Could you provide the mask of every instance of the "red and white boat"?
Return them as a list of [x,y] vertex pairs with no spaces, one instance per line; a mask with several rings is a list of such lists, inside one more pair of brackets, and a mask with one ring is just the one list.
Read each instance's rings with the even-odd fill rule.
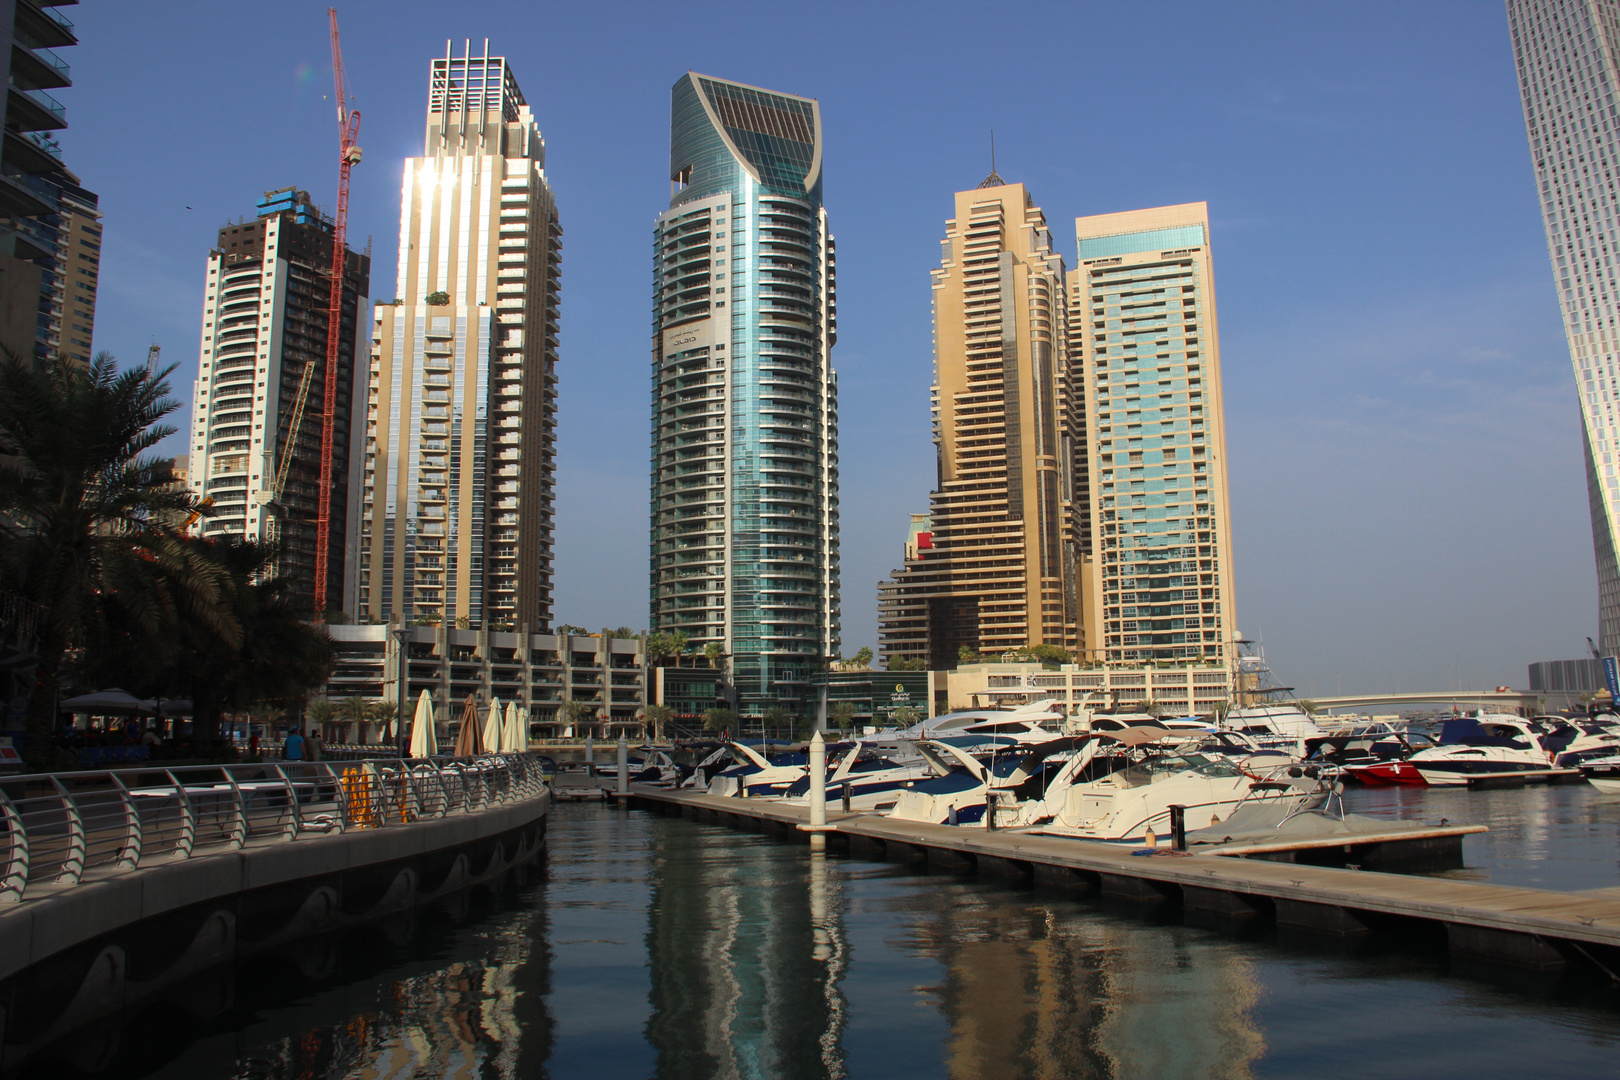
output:
[[1396,759],[1343,767],[1343,772],[1346,777],[1369,787],[1404,786],[1426,786],[1427,782],[1422,773],[1408,761]]

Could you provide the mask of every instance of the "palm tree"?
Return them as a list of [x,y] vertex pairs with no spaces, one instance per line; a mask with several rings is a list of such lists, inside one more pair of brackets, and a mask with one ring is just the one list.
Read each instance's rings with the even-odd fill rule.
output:
[[343,698],[337,708],[337,716],[343,723],[355,725],[355,743],[363,743],[365,736],[363,724],[373,716],[373,705],[362,697],[356,695]]
[[674,716],[674,710],[671,706],[660,704],[653,704],[645,707],[642,711],[643,721],[651,727],[653,741],[662,741],[664,725]]
[[186,545],[198,548],[224,570],[228,584],[227,603],[241,634],[235,644],[224,641],[190,619],[182,623],[183,648],[167,681],[187,687],[194,703],[194,726],[201,736],[216,735],[222,709],[258,701],[273,701],[291,705],[301,704],[312,688],[324,685],[336,653],[323,625],[308,621],[289,578],[274,574],[278,553],[277,545],[228,537],[217,541],[189,540]]
[[171,464],[151,452],[176,429],[160,422],[178,407],[165,380],[174,366],[153,374],[140,367],[120,373],[111,355],[102,352],[84,369],[59,360],[42,368],[8,354],[0,364],[0,448],[9,458],[0,474],[0,586],[40,604],[45,609],[28,720],[28,753],[36,756],[47,747],[54,720],[57,687],[65,653],[96,641],[133,635],[144,653],[157,654],[182,619],[202,628],[229,648],[241,645],[242,632],[227,602],[228,583],[222,570],[198,546],[182,540],[183,522],[204,510],[191,495],[174,483]]
[[576,701],[568,703],[565,709],[565,713],[569,721],[577,730],[580,725],[594,722],[598,705],[591,702]]
[[874,657],[874,651],[869,647],[863,646],[856,653],[852,660],[855,666],[859,668],[865,668],[869,667]]
[[762,717],[763,724],[772,730],[776,730],[783,726],[791,723],[793,719],[792,713],[787,709],[777,706],[765,708]]
[[703,715],[703,726],[705,731],[712,733],[719,733],[731,731],[736,720],[736,714],[729,708],[717,706],[706,711]]
[[704,647],[703,654],[708,661],[711,668],[717,670],[721,668],[726,657],[724,646],[718,642],[711,642]]
[[848,701],[835,701],[829,709],[829,717],[841,732],[846,731],[852,726],[856,711],[854,704]]

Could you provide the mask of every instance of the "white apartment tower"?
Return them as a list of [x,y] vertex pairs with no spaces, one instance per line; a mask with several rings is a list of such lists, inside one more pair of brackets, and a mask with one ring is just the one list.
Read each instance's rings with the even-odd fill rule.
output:
[[1620,478],[1616,478],[1617,408],[1620,404],[1620,292],[1615,279],[1620,270],[1620,143],[1620,73],[1620,5],[1613,0],[1509,0],[1507,5],[1526,125],[1558,296],[1581,404],[1589,501],[1598,574],[1600,646],[1606,656],[1620,650],[1620,571],[1615,554],[1620,526]]
[[424,154],[404,162],[396,300],[378,307],[371,358],[357,616],[364,622],[428,622],[485,629],[548,629],[551,616],[553,500],[560,226],[546,174],[543,137],[504,58],[489,55],[487,39],[481,55],[452,55],[432,61]]
[[[315,609],[314,561],[333,235],[333,222],[312,205],[307,193],[291,187],[265,193],[254,219],[225,224],[208,256],[201,341],[189,439],[188,487],[212,508],[199,527],[204,537],[233,536],[281,543],[278,567],[310,610]],[[357,568],[358,505],[351,495],[359,463],[365,368],[367,325],[358,314],[368,310],[369,256],[347,251],[342,305],[334,425],[331,557],[320,608],[350,611]]]

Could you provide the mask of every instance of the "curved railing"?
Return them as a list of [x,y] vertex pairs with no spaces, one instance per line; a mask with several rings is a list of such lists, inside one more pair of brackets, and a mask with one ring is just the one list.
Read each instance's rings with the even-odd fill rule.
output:
[[292,840],[302,836],[398,826],[457,813],[469,813],[538,795],[547,787],[539,759],[526,753],[472,758],[392,759],[158,767],[15,776],[0,779],[0,902],[17,902],[51,886],[76,885],[94,870],[97,876],[264,842]]

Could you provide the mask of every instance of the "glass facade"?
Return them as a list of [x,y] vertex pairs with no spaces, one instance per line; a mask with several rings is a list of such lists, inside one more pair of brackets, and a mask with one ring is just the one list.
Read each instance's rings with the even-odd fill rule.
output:
[[655,223],[652,394],[651,629],[684,632],[697,649],[716,642],[727,652],[737,707],[747,717],[777,705],[802,714],[809,711],[808,678],[839,645],[836,378],[828,359],[835,336],[835,250],[821,203],[821,129],[816,102],[693,74],[683,77],[672,90],[671,206]]
[[1620,195],[1620,119],[1615,61],[1620,54],[1620,14],[1612,0],[1509,0],[1507,5],[1525,119],[1554,276],[1581,406],[1590,510],[1598,575],[1600,648],[1605,655],[1620,653],[1620,565],[1617,561],[1617,535],[1620,531],[1620,477],[1616,476],[1620,395]]
[[[1089,636],[1088,658],[1112,663],[1228,660],[1232,634],[1230,550],[1215,315],[1205,223],[1096,234],[1134,215],[1109,215],[1101,219],[1080,219],[1077,230],[1082,262],[1074,276],[1073,353],[1087,381],[1087,451],[1091,460],[1089,543],[1097,554],[1092,621],[1101,631]],[[1138,213],[1142,215],[1206,217],[1201,203]]]

